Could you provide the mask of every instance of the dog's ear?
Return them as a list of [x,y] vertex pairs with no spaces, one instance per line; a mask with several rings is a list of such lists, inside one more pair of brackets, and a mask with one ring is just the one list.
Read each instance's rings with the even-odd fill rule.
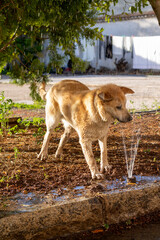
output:
[[110,93],[107,92],[107,93],[102,92],[98,94],[98,97],[104,102],[108,102],[113,100],[112,95],[111,97]]
[[131,89],[126,87],[120,86],[120,87],[124,94],[133,94],[135,92]]

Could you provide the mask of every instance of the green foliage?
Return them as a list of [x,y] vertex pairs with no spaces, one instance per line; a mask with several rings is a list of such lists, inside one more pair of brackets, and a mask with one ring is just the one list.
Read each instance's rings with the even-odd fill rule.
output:
[[[57,73],[61,73],[61,68],[65,60],[69,58],[72,60],[73,66],[73,72],[77,70],[84,71],[86,64],[81,60],[75,57],[75,43],[79,43],[81,38],[86,38],[86,40],[101,38],[102,29],[95,28],[95,24],[98,16],[101,12],[106,13],[106,17],[109,19],[114,16],[114,7],[118,2],[118,0],[69,0],[71,1],[63,0],[58,1],[52,0],[43,1],[39,0],[16,0],[12,1],[8,0],[2,0],[0,6],[0,69],[0,73],[3,71],[6,64],[8,73],[15,81],[18,84],[30,83],[31,95],[33,99],[40,100],[40,96],[37,92],[37,83],[43,81],[47,81],[49,77],[43,73],[45,72],[49,73],[51,69],[56,71]],[[49,49],[50,57],[50,62],[46,67],[40,60],[42,53],[45,39],[50,41]],[[146,5],[147,1],[145,0],[137,0],[131,7],[131,12],[137,11],[141,12],[141,7]]]
[[109,224],[104,224],[105,229],[108,230],[109,228]]
[[13,107],[23,109],[29,109],[27,110],[32,109],[44,109],[45,102],[41,100],[42,101],[37,102],[39,101],[35,101],[34,104],[30,104],[20,103],[13,103]]
[[5,134],[7,130],[8,126],[8,120],[10,113],[11,115],[11,110],[13,106],[13,103],[11,99],[5,99],[4,92],[3,90],[0,95],[0,123],[1,127],[0,134]]
[[44,123],[46,121],[42,118],[38,117],[34,117],[33,120],[29,120],[28,118],[24,118],[21,122],[21,120],[17,122],[19,123],[21,127],[25,127],[27,130],[30,126],[34,126],[38,127]]
[[126,225],[129,226],[133,223],[132,222],[130,219],[126,221]]
[[152,103],[152,104],[151,108],[156,110],[160,110],[160,102],[156,100]]
[[[33,135],[36,139],[37,144],[40,144],[42,142],[44,134],[45,134],[45,132],[44,128],[40,127],[39,127],[35,133]],[[40,139],[38,138],[41,137]]]
[[5,99],[4,92],[1,92],[0,99],[0,123],[1,127],[0,131],[0,135],[7,134],[11,135],[13,134],[22,133],[26,131],[30,126],[30,125],[38,127],[37,133],[35,133],[36,135],[34,136],[42,136],[44,135],[44,131],[40,126],[46,121],[42,118],[38,117],[34,117],[32,121],[26,118],[22,120],[20,117],[17,121],[18,125],[17,124],[11,127],[8,126],[8,123],[10,115],[13,112],[11,111],[13,107],[17,107],[31,109],[39,108],[43,106],[44,107],[42,102],[39,103],[35,102],[35,104],[31,105],[23,104],[19,104],[13,103],[11,99]]
[[100,158],[96,158],[96,162],[99,163],[101,162]]
[[18,157],[18,156],[20,153],[17,147],[14,147],[14,155],[15,161]]
[[43,123],[45,122],[43,118],[38,117],[34,117],[33,120],[33,124],[32,122],[33,126],[37,126],[38,127]]

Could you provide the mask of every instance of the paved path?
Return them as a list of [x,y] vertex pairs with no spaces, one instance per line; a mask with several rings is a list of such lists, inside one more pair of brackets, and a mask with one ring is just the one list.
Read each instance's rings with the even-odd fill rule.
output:
[[[106,75],[96,75],[66,76],[52,76],[50,77],[50,81],[47,87],[47,89],[54,83],[64,79],[73,79],[78,80],[87,85],[91,88],[93,88],[109,83],[114,83],[118,85],[125,86],[132,88],[136,93],[132,95],[127,95],[127,107],[132,108],[141,109],[146,107],[151,108],[153,104],[155,107],[160,106],[160,76],[142,76],[118,75],[114,76]],[[30,92],[29,85],[19,86],[12,84],[8,84],[10,80],[3,76],[0,82],[0,92],[5,90],[5,98],[11,98],[14,102],[25,103],[32,103],[32,99],[29,95]],[[131,104],[130,100],[133,102]]]

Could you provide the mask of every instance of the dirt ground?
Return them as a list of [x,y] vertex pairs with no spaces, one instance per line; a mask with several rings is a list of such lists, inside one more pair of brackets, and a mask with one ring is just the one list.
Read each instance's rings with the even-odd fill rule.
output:
[[[37,159],[37,155],[40,151],[45,131],[45,124],[40,125],[42,131],[39,131],[39,127],[32,126],[28,127],[27,131],[22,133],[18,133],[11,135],[4,136],[0,138],[0,196],[12,195],[20,192],[27,193],[31,192],[42,193],[47,193],[54,189],[58,189],[59,194],[62,194],[64,187],[71,188],[82,185],[86,186],[94,184],[93,183],[89,169],[83,155],[76,132],[72,134],[68,142],[65,146],[62,159],[54,159],[54,154],[57,148],[61,134],[63,133],[63,128],[60,124],[53,133],[49,146],[49,155],[47,160],[42,161]],[[160,113],[151,113],[145,114],[135,114],[132,121],[128,123],[116,123],[111,125],[108,137],[108,157],[109,163],[113,166],[111,172],[105,174],[107,180],[122,179],[127,174],[122,136],[122,132],[125,137],[126,146],[129,154],[131,147],[131,142],[135,141],[139,128],[141,137],[135,162],[134,173],[136,175],[159,175],[160,163]],[[23,118],[30,117],[44,117],[44,110],[26,110],[14,109],[14,115]],[[93,146],[94,157],[99,165],[100,155],[98,143],[94,141]]]

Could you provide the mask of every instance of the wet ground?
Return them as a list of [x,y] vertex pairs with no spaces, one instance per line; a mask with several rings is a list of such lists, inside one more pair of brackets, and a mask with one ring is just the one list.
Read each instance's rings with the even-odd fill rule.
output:
[[0,212],[0,218],[18,213],[25,212],[31,212],[35,210],[42,209],[49,206],[57,205],[73,200],[77,201],[83,198],[91,197],[97,194],[104,193],[111,194],[116,192],[117,193],[124,191],[139,189],[143,189],[145,187],[151,186],[152,184],[156,184],[160,183],[160,176],[136,176],[136,183],[127,183],[127,177],[123,176],[123,180],[118,179],[110,181],[104,180],[100,180],[90,186],[77,186],[73,188],[68,188],[67,186],[61,189],[61,193],[58,188],[53,190],[46,194],[39,194],[31,192],[27,193],[18,193],[13,196],[9,197],[5,196],[1,197]]

